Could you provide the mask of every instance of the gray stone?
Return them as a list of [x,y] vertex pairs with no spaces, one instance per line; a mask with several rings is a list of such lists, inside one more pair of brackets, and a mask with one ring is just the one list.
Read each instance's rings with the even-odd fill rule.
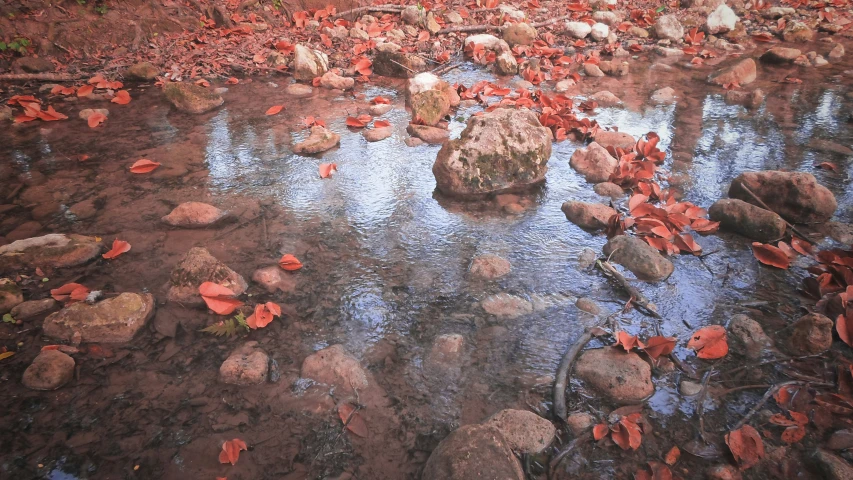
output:
[[741,200],[735,199],[721,199],[711,206],[709,213],[710,220],[720,222],[721,229],[732,231],[759,242],[768,242],[782,238],[786,230],[786,222],[779,215]]
[[610,218],[618,213],[614,209],[606,205],[599,203],[590,203],[578,201],[568,201],[563,203],[561,209],[568,220],[582,228],[590,230],[595,230],[607,227]]
[[29,266],[51,267],[58,268],[77,266],[84,264],[100,255],[103,245],[97,238],[71,234],[50,234],[43,236],[18,240],[6,245],[0,246],[0,271],[7,269]]
[[674,269],[673,264],[659,253],[656,249],[637,237],[625,235],[620,235],[610,239],[604,247],[602,252],[611,259],[611,261],[621,265],[630,271],[640,280],[653,282],[663,280],[669,277]]
[[668,14],[660,17],[655,21],[654,30],[656,37],[660,39],[667,39],[673,41],[680,41],[684,36],[684,29],[676,15]]
[[303,141],[293,145],[292,150],[294,153],[310,155],[323,152],[335,147],[340,143],[340,135],[333,132],[320,125],[316,125],[311,127],[309,136]]
[[728,193],[729,197],[740,199],[753,204],[758,203],[746,191],[743,187],[745,186],[762,200],[775,212],[792,223],[815,223],[824,222],[831,218],[837,207],[836,199],[830,190],[819,184],[813,175],[800,172],[763,171],[743,173],[733,180]]

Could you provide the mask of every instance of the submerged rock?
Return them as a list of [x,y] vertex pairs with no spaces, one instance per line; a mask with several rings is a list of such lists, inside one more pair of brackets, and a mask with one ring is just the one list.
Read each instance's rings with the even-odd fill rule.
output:
[[24,373],[22,379],[24,386],[33,390],[41,390],[46,391],[58,389],[67,383],[73,378],[75,366],[75,362],[73,358],[66,354],[57,350],[43,350],[38,355]]
[[340,135],[334,133],[322,126],[316,125],[311,127],[309,136],[302,142],[293,145],[292,152],[300,154],[314,154],[326,151],[338,145],[340,141]]
[[22,302],[11,309],[10,313],[15,320],[27,320],[44,314],[56,309],[59,305],[57,301],[51,298],[48,298],[40,300],[33,300]]
[[721,229],[732,231],[751,239],[761,242],[767,242],[780,239],[784,236],[786,229],[786,222],[782,217],[772,212],[738,199],[721,199],[712,205],[708,211],[710,220],[720,222]]
[[527,300],[510,294],[503,293],[492,295],[481,301],[482,308],[488,313],[497,317],[510,318],[516,318],[533,312],[533,304]]
[[411,135],[430,144],[441,144],[449,139],[449,131],[445,129],[425,125],[409,124],[406,131]]
[[549,129],[542,126],[534,113],[525,109],[520,110],[500,108],[483,115],[470,118],[459,139],[446,142],[438,153],[433,169],[438,189],[444,194],[463,197],[479,197],[491,193],[520,191],[543,181],[551,153],[552,136]]
[[243,277],[215,258],[206,249],[199,247],[191,248],[182,260],[173,270],[170,277],[170,286],[167,296],[169,301],[179,303],[185,306],[201,306],[205,304],[198,290],[200,285],[205,282],[212,282],[223,286],[233,291],[235,295],[239,295],[246,291],[247,284]]
[[625,192],[621,186],[611,182],[603,182],[597,183],[594,187],[594,192],[599,195],[609,197],[615,199],[621,198],[625,196]]
[[832,333],[834,325],[832,320],[825,316],[817,313],[811,313],[802,317],[795,322],[791,333],[790,346],[794,354],[799,355],[808,355],[819,354],[829,349],[832,344]]
[[9,279],[3,278],[0,281],[0,315],[8,313],[24,301],[23,293],[15,282]]
[[751,58],[747,58],[741,60],[729,67],[712,74],[708,78],[708,82],[712,84],[723,86],[735,83],[741,86],[751,83],[756,80],[757,74],[755,61]]
[[495,414],[483,423],[483,425],[492,426],[502,433],[508,444],[513,451],[525,454],[533,454],[541,452],[553,441],[556,431],[554,425],[549,421],[530,411],[525,410],[505,409]]
[[252,280],[263,286],[269,293],[273,293],[277,290],[287,293],[294,291],[296,286],[295,276],[288,273],[276,265],[258,269],[253,273]]
[[445,334],[437,336],[430,350],[428,361],[433,365],[450,366],[460,363],[464,345],[464,337],[459,334]]
[[150,294],[125,293],[91,305],[80,301],[46,317],[43,327],[45,335],[70,342],[101,343],[128,343],[153,315],[155,306],[154,297]]
[[355,79],[351,77],[344,77],[339,75],[332,71],[328,71],[321,76],[320,84],[322,87],[331,89],[348,90],[353,88],[355,83]]
[[510,262],[503,258],[496,255],[485,254],[477,256],[473,259],[469,268],[469,272],[473,275],[482,279],[493,280],[505,276],[510,272],[511,268]]
[[329,64],[327,55],[320,51],[316,50],[304,45],[299,44],[295,46],[293,61],[291,67],[291,71],[293,72],[293,76],[297,81],[310,82],[316,77],[320,77],[327,72],[329,68]]
[[169,82],[163,88],[163,92],[167,99],[179,110],[186,113],[199,114],[207,112],[221,106],[224,102],[223,98],[218,94],[202,86],[189,83],[185,83]]
[[308,85],[298,83],[293,83],[284,88],[284,92],[288,95],[298,98],[305,98],[309,97],[313,95],[313,87]]
[[670,104],[674,103],[676,98],[674,89],[670,87],[664,87],[652,93],[650,99],[652,103],[659,104]]
[[228,217],[229,213],[211,205],[199,202],[186,202],[179,205],[168,214],[160,219],[165,223],[173,226],[187,228],[200,228],[213,225]]
[[431,126],[437,125],[450,111],[452,101],[455,94],[449,84],[431,73],[421,73],[409,80],[407,91],[407,100],[412,111],[413,123],[421,123]]
[[761,61],[767,63],[781,64],[786,63],[793,63],[802,53],[799,49],[782,47],[774,47],[767,50],[760,58]]
[[70,234],[50,234],[43,236],[19,240],[0,247],[0,271],[7,269],[23,267],[52,267],[57,268],[77,266],[88,262],[100,255],[103,247],[102,243],[93,237]]
[[394,127],[390,125],[384,127],[364,129],[361,135],[369,142],[377,142],[389,138],[393,133]]
[[496,427],[489,425],[466,425],[452,432],[440,442],[427,461],[421,477],[422,480],[462,480],[481,479],[524,480],[525,476],[505,437]]
[[651,367],[634,352],[626,352],[618,347],[606,347],[584,351],[577,360],[575,368],[575,374],[614,403],[627,404],[640,402],[654,392],[654,386],[651,381]]
[[853,467],[849,462],[838,456],[822,449],[818,449],[814,455],[814,459],[824,475],[824,480],[849,480],[853,479]]
[[574,413],[567,416],[566,423],[573,435],[577,437],[594,426],[594,425],[598,423],[597,419],[593,415],[583,412],[578,413]]
[[568,201],[563,203],[561,209],[568,220],[584,229],[595,230],[605,228],[608,224],[610,218],[617,213],[614,209],[606,205],[599,203],[591,203],[576,201]]
[[819,184],[813,175],[800,172],[762,171],[743,173],[733,180],[728,192],[729,197],[738,199],[754,204],[758,203],[742,188],[745,186],[761,199],[775,212],[792,223],[815,223],[824,222],[831,218],[837,207],[836,199],[830,190]]
[[369,385],[369,378],[367,373],[363,368],[358,360],[348,353],[343,346],[338,344],[316,352],[306,358],[303,362],[301,370],[301,376],[322,383],[327,384],[345,392],[351,393],[355,390],[364,391]]
[[636,140],[631,135],[624,132],[602,130],[598,130],[593,137],[594,142],[605,148],[611,147],[624,149],[625,151],[632,149],[636,143]]
[[254,341],[249,341],[233,351],[220,367],[219,371],[220,379],[223,383],[237,385],[257,385],[265,382],[269,372],[269,358],[267,354],[258,347],[258,343]]
[[637,237],[625,235],[620,235],[610,239],[603,248],[603,253],[611,259],[611,261],[621,265],[630,271],[639,279],[645,281],[659,281],[668,278],[674,270],[673,264],[659,253],[656,249]]
[[590,97],[593,100],[598,103],[599,106],[604,107],[612,107],[620,105],[622,102],[618,97],[609,91],[598,91]]

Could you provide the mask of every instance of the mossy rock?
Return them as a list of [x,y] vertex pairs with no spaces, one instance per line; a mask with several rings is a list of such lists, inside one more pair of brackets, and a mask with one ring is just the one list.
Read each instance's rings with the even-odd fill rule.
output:
[[222,105],[225,102],[221,96],[206,88],[198,85],[185,83],[173,83],[165,84],[163,91],[167,99],[179,110],[187,113],[198,114],[204,113],[214,109]]
[[149,62],[142,62],[135,64],[128,68],[125,75],[131,79],[146,81],[155,79],[160,73],[159,69]]

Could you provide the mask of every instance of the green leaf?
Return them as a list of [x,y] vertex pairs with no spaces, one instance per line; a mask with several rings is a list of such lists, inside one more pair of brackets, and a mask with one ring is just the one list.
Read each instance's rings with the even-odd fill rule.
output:
[[26,47],[30,45],[30,41],[28,39],[24,38],[21,38],[17,40],[21,45],[21,46]]
[[247,332],[251,330],[247,322],[245,317],[242,312],[239,312],[234,318],[239,326],[244,327]]
[[664,11],[666,7],[663,5],[659,7],[655,10],[656,13],[660,13]]
[[2,321],[5,323],[16,323],[16,321],[12,316],[10,313],[7,313],[2,316]]
[[0,42],[0,51],[4,51],[8,48],[6,43],[4,42]]

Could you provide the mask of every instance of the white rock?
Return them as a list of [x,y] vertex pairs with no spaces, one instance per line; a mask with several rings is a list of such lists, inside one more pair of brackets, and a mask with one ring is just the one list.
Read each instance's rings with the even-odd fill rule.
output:
[[580,39],[584,38],[591,33],[592,27],[584,22],[577,22],[571,21],[566,23],[565,27],[566,29],[566,33],[572,37]]
[[595,23],[591,28],[590,36],[593,40],[600,41],[605,39],[609,36],[610,32],[609,28],[606,24],[602,23]]
[[709,33],[714,35],[731,31],[735,28],[738,18],[734,11],[727,5],[724,3],[719,6],[708,16],[706,24]]

